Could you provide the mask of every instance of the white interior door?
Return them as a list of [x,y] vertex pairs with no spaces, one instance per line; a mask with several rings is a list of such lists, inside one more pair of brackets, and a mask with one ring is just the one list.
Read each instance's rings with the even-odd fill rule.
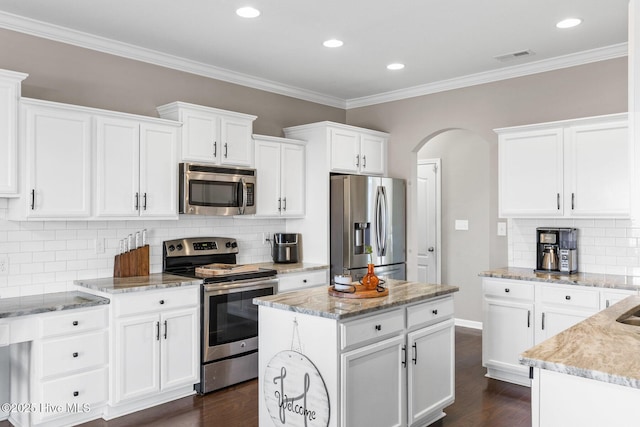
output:
[[440,267],[440,223],[441,219],[440,194],[440,159],[418,160],[418,204],[417,223],[418,235],[417,244],[418,248],[417,259],[417,265],[418,281],[426,283],[440,283],[441,278]]

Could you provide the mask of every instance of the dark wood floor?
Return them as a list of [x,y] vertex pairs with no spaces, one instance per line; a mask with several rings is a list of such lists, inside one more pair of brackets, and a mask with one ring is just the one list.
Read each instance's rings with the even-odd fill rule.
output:
[[[529,427],[531,423],[530,398],[530,389],[525,387],[485,378],[485,370],[481,365],[481,331],[456,327],[456,402],[446,409],[447,416],[432,426],[437,427]],[[204,396],[192,396],[109,421],[97,420],[81,425],[85,427],[119,427],[130,426],[179,427],[205,426],[228,427],[258,427],[258,381],[253,380]],[[9,422],[0,422],[0,427],[10,426]]]

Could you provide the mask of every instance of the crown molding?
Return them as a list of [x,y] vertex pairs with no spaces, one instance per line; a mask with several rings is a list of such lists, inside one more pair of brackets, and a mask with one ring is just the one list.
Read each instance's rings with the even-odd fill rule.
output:
[[606,60],[628,56],[628,42],[605,47],[538,61],[465,76],[431,83],[365,97],[349,99],[346,102],[346,109],[356,108],[416,97],[435,93],[524,76]]
[[349,99],[344,99],[300,88],[202,63],[102,37],[0,11],[0,27],[10,30],[147,63],[265,91],[346,110],[350,109],[406,99],[456,89],[549,71],[626,56],[628,52],[628,44],[624,43],[563,56],[450,79],[364,97]]
[[0,11],[0,27],[10,30],[97,51],[202,76],[248,87],[333,107],[345,109],[347,102],[343,99],[253,76],[236,72],[195,61],[98,36]]

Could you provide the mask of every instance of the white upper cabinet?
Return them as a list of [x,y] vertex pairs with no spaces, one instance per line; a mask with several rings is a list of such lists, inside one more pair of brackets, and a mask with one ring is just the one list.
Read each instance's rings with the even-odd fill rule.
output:
[[303,141],[259,135],[254,135],[255,145],[255,165],[257,172],[257,193],[256,197],[257,211],[256,216],[299,217],[305,215],[305,146]]
[[224,165],[243,166],[249,166],[253,165],[252,137],[253,121],[258,117],[251,115],[245,114],[180,102],[175,102],[156,108],[162,118],[176,120],[182,123],[181,161],[204,162]]
[[625,218],[630,215],[630,203],[632,167],[632,152],[628,136],[626,113],[567,121],[500,129],[495,130],[499,135],[499,209],[501,217],[586,217]]
[[20,73],[4,70],[0,70],[0,197],[15,197],[18,193],[18,104],[21,92],[21,81],[27,77],[27,74]]
[[373,175],[383,175],[385,171],[386,153],[386,137],[379,136],[374,134],[368,133],[364,130],[356,130],[353,128],[334,127],[330,129],[329,140],[330,145],[331,171],[347,173]]
[[178,130],[177,125],[161,123],[147,123],[132,119],[106,116],[97,116],[96,121],[96,163],[96,217],[147,217],[171,219],[177,219],[177,151]]
[[22,125],[22,144],[26,150],[24,156],[25,180],[21,199],[11,201],[9,214],[10,218],[14,216],[25,218],[49,219],[87,219],[91,214],[91,115],[79,108],[33,100],[22,99],[21,103]]

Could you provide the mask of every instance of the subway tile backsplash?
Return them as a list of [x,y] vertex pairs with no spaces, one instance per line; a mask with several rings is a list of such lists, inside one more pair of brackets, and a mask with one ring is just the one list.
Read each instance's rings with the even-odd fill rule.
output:
[[514,267],[535,268],[536,258],[536,235],[535,231],[537,227],[574,227],[578,229],[578,268],[580,272],[627,275],[640,276],[640,225],[628,220],[600,219],[553,219],[549,220],[533,219],[508,219],[508,265]]
[[[37,221],[19,222],[6,220],[6,199],[0,199],[0,260],[8,259],[8,274],[0,273],[0,298],[73,290],[73,280],[90,278],[109,277],[113,276],[113,262],[120,240],[142,229],[147,229],[147,237],[150,248],[150,273],[162,272],[161,241],[186,237],[216,236],[237,238],[239,246],[238,263],[266,262],[271,260],[270,246],[262,244],[262,233],[285,232],[285,220],[275,219],[232,218],[228,217],[181,216],[178,221],[141,220],[137,221]],[[96,239],[104,239],[105,253],[96,253]]]

